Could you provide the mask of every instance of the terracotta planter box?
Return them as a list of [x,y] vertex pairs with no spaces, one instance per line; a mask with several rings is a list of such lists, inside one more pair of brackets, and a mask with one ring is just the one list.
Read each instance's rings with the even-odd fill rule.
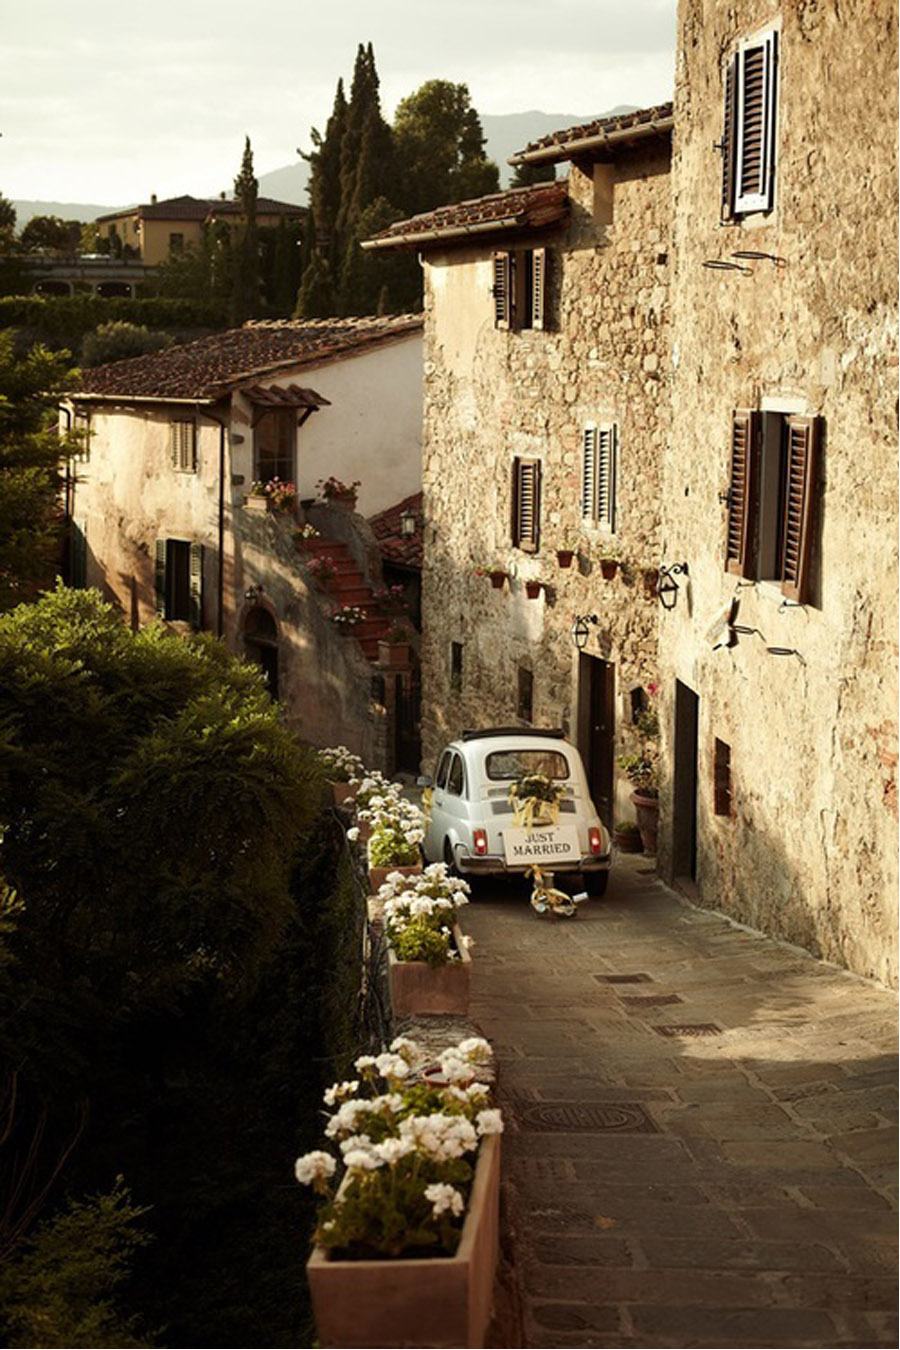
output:
[[575,555],[574,550],[557,550],[557,558],[559,567],[563,569],[569,569],[572,565]]
[[357,503],[357,493],[330,496],[326,499],[327,504],[341,508],[352,512],[355,511]]
[[657,851],[657,842],[659,807],[659,798],[648,796],[636,790],[631,794],[631,800],[636,807],[637,821],[641,836],[644,851],[649,854],[655,855]]
[[405,876],[420,875],[423,871],[422,863],[410,866],[399,866],[395,865],[381,866],[369,866],[369,884],[374,894],[384,883],[388,874],[394,872],[398,872]]
[[618,560],[608,559],[601,559],[600,564],[601,573],[605,580],[609,580],[614,579],[617,573],[619,565]]
[[483,1347],[492,1311],[494,1281],[499,1249],[499,1196],[501,1136],[491,1135],[482,1140],[460,1244],[455,1256],[388,1260],[332,1260],[325,1249],[315,1248],[306,1266],[320,1346],[327,1347],[475,1347]]
[[333,799],[335,805],[339,805],[354,796],[354,790],[349,783],[331,781],[330,785],[332,790]]
[[392,1010],[395,1018],[419,1014],[456,1014],[464,1016],[468,1013],[471,959],[462,940],[462,933],[457,923],[453,925],[453,937],[461,959],[441,966],[430,966],[425,962],[399,961],[389,946],[388,953],[388,971]]
[[392,643],[379,639],[378,646],[378,663],[391,669],[408,670],[411,664],[411,645],[407,643]]
[[266,513],[268,510],[268,499],[266,496],[257,494],[247,494],[244,499],[244,505],[246,510],[259,513]]

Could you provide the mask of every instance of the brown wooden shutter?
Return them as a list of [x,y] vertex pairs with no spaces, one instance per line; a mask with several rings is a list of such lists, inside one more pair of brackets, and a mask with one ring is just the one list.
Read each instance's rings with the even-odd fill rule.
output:
[[167,563],[168,559],[167,540],[158,538],[155,542],[155,605],[157,615],[162,618],[166,618],[167,602]]
[[744,47],[738,55],[737,104],[737,140],[734,208],[737,213],[771,209],[774,162],[774,129],[776,98],[776,33],[770,32],[758,41]]
[[731,746],[715,737],[714,752],[714,814],[718,816],[731,816],[732,808]]
[[612,423],[601,423],[597,429],[596,508],[597,524],[613,532],[615,525],[616,445],[616,426]]
[[543,329],[545,325],[545,301],[547,262],[547,250],[543,248],[535,248],[531,254],[531,303],[530,324],[533,329]]
[[733,57],[728,64],[725,75],[723,127],[721,144],[722,164],[721,220],[730,220],[734,213],[734,179],[736,148],[736,101],[737,79],[737,58]]
[[512,280],[511,273],[511,254],[507,252],[495,252],[493,256],[493,292],[495,327],[507,330],[511,325]]
[[541,465],[539,460],[516,458],[514,462],[513,493],[513,545],[527,552],[536,552],[539,545],[540,516]]
[[780,556],[781,588],[785,597],[802,604],[807,601],[810,585],[814,506],[818,479],[818,465],[821,439],[819,419],[803,416],[787,416],[785,420],[786,436],[785,459],[784,502]]
[[733,414],[731,437],[731,476],[728,494],[726,543],[726,571],[743,577],[753,576],[755,532],[758,492],[760,448],[759,413],[751,411],[737,411]]

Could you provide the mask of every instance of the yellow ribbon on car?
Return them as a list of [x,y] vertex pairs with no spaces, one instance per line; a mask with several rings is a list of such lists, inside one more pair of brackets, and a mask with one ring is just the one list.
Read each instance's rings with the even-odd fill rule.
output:
[[425,825],[427,826],[431,818],[433,799],[433,788],[426,788],[422,790],[421,807],[425,820]]
[[550,802],[534,796],[518,799],[514,784],[509,790],[508,801],[513,808],[514,822],[517,827],[529,829],[544,825],[557,825],[559,817],[560,809],[558,801]]
[[545,884],[543,874],[539,866],[535,865],[526,871],[527,876],[534,879],[535,883],[531,899],[531,906],[537,909],[542,905],[555,913],[561,911],[567,915],[572,913],[575,907],[571,897],[566,893]]

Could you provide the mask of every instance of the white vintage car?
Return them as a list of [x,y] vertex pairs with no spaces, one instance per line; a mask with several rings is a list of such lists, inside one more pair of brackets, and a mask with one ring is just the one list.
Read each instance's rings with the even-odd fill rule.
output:
[[[595,897],[605,893],[611,861],[610,838],[592,802],[583,765],[577,749],[566,741],[561,731],[504,727],[465,732],[441,753],[434,779],[424,778],[419,782],[433,788],[432,809],[423,847],[428,862],[445,861],[464,875],[521,873],[536,862],[545,872],[581,874],[587,892]],[[508,795],[511,784],[527,773],[543,773],[563,786],[557,825],[526,830],[517,828]]]

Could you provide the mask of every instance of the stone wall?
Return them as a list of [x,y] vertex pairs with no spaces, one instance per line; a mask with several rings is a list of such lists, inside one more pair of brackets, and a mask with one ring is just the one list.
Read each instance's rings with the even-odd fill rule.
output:
[[[674,149],[673,420],[662,493],[664,551],[690,563],[691,591],[661,625],[665,750],[671,766],[675,679],[687,684],[700,698],[697,882],[703,902],[866,975],[895,979],[896,919],[896,657],[897,653],[896,344],[896,15],[890,0],[793,0],[779,9],[767,1],[680,0]],[[817,532],[816,595],[806,608],[783,607],[781,593],[767,582],[741,586],[740,623],[756,630],[731,649],[713,651],[705,635],[714,616],[735,592],[737,579],[724,571],[724,506],[732,409],[764,406],[820,415],[825,421],[825,449]],[[738,39],[774,22],[781,28],[775,208],[737,224],[719,225],[722,62]],[[713,814],[713,738],[732,746],[733,807],[730,817]],[[706,270],[702,263],[748,250],[775,256],[748,261],[752,274]],[[663,789],[661,861],[672,874],[672,778]],[[769,646],[797,650],[798,656],[771,656]]]
[[[658,502],[668,411],[668,146],[636,150],[601,172],[612,179],[612,221],[594,223],[592,168],[571,170],[572,222],[546,238],[515,240],[515,246],[545,245],[549,254],[549,328],[511,332],[494,328],[490,244],[426,254],[425,410],[423,464],[426,544],[423,583],[423,738],[425,766],[431,768],[443,743],[466,726],[517,723],[517,667],[525,664],[534,674],[534,724],[576,730],[578,662],[570,631],[574,613],[598,613],[588,650],[615,663],[619,694],[656,679],[657,601],[644,597],[639,571],[660,562]],[[619,427],[618,509],[613,537],[582,526],[580,506],[583,425],[610,417]],[[511,547],[511,467],[515,456],[537,456],[544,466],[540,552],[532,556]],[[604,582],[597,563],[612,548],[633,570]],[[500,592],[474,570],[497,561],[513,578]],[[450,644],[463,643],[463,678],[459,692],[450,686]],[[578,545],[579,565],[561,571],[555,554],[569,536]],[[525,598],[525,579],[541,579],[549,588],[538,601]]]

